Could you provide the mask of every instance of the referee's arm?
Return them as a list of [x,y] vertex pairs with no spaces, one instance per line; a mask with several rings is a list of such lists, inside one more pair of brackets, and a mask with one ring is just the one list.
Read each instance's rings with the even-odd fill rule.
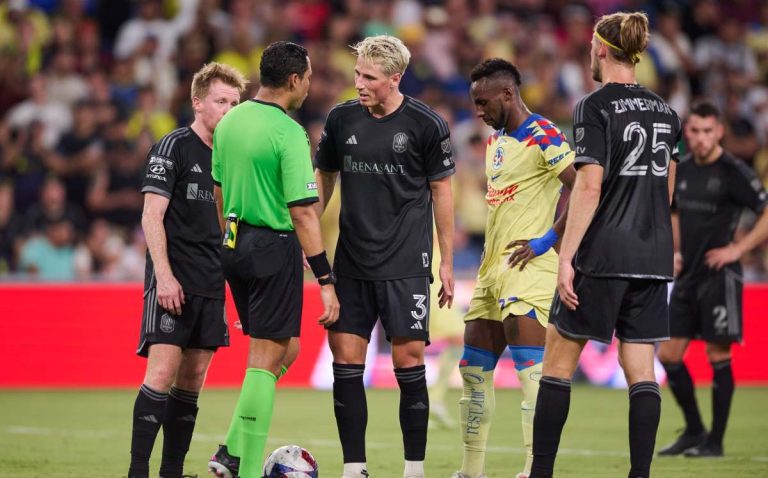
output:
[[318,191],[319,201],[313,206],[316,208],[317,216],[321,217],[334,191],[336,180],[338,175],[338,171],[325,171],[318,168],[315,171],[315,176],[318,187]]
[[313,203],[308,204],[301,204],[289,207],[290,216],[303,251],[307,257],[311,257],[320,254],[324,251],[319,219]]

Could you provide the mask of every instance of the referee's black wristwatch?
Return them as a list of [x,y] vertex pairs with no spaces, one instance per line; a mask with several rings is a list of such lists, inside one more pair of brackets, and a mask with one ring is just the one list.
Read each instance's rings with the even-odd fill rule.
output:
[[317,279],[320,286],[324,286],[330,284],[336,284],[337,280],[335,273],[332,270],[326,277]]

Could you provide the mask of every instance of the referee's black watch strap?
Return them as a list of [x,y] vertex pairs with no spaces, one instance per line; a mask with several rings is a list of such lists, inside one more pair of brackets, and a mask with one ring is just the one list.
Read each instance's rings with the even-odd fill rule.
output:
[[325,277],[317,279],[320,286],[324,286],[330,284],[336,284],[337,280],[336,274],[332,271]]

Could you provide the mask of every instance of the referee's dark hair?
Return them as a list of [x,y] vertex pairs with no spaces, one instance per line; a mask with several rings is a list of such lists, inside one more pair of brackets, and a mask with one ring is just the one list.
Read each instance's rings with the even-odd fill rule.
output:
[[720,112],[717,106],[713,103],[705,100],[697,102],[691,107],[689,116],[694,115],[704,118],[709,117],[713,117],[719,121],[720,119]]
[[521,83],[521,76],[517,67],[508,61],[500,58],[492,58],[484,61],[473,68],[470,75],[471,81],[475,82],[483,78],[488,77],[506,76],[514,80],[515,84],[520,87]]
[[303,78],[309,67],[308,60],[308,53],[306,48],[294,43],[286,41],[279,41],[269,45],[264,51],[261,59],[260,68],[260,79],[261,85],[270,88],[279,88],[287,85],[289,76],[295,73]]

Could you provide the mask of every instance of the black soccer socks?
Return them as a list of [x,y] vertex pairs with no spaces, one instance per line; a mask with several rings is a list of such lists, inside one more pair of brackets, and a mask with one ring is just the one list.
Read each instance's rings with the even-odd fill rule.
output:
[[534,456],[530,478],[551,478],[553,474],[554,464],[562,431],[568,415],[570,403],[571,381],[549,376],[541,376],[534,420],[533,451]]
[[160,474],[161,478],[181,478],[183,474],[184,459],[189,449],[196,421],[198,411],[197,402],[199,393],[182,390],[172,387],[170,391],[163,423],[163,450]]
[[635,383],[629,387],[629,436],[631,468],[629,474],[629,478],[646,478],[650,476],[650,468],[660,416],[661,406],[661,398],[658,384],[653,381],[645,381]]
[[400,389],[400,400],[399,415],[401,428],[403,436],[404,458],[409,461],[423,461],[425,457],[429,411],[429,401],[425,371],[425,364],[407,368],[396,368],[394,372]]
[[365,365],[361,364],[341,364],[333,363],[334,382],[333,387],[334,409],[336,421],[343,452],[344,463],[366,463],[365,442],[365,436],[368,417],[366,397],[363,380]]
[[160,427],[163,422],[168,394],[154,391],[146,385],[142,385],[135,401],[133,413],[133,422],[131,448],[131,461],[128,473],[128,478],[148,476],[149,471],[149,459]]
[[734,381],[730,358],[722,361],[712,363],[713,373],[712,397],[713,417],[711,431],[707,440],[709,444],[716,445],[722,447],[723,438],[728,420],[734,389]]
[[701,434],[704,429],[695,395],[693,382],[689,372],[686,366],[682,361],[677,363],[663,364],[667,374],[669,387],[683,412],[686,424],[684,434],[694,436]]

